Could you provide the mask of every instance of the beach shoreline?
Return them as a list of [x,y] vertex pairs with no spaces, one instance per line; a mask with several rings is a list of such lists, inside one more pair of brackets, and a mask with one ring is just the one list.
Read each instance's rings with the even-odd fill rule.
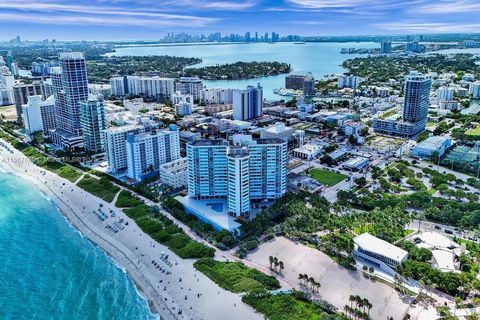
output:
[[[146,300],[151,311],[164,320],[176,319],[262,319],[263,317],[241,301],[241,296],[222,289],[193,267],[193,260],[179,258],[166,247],[154,241],[137,226],[135,222],[114,205],[96,197],[77,186],[73,183],[35,165],[27,157],[0,138],[9,147],[10,151],[0,146],[0,166],[5,170],[30,183],[53,202],[68,222],[94,245],[99,247],[113,260],[115,264],[126,272],[128,277],[133,281],[138,292]],[[106,227],[113,224],[120,225],[117,221],[122,221],[122,230],[117,233]],[[109,216],[103,221],[98,219],[95,212],[101,212]],[[162,254],[169,255],[168,261],[160,258]],[[220,298],[222,303],[218,304]]]

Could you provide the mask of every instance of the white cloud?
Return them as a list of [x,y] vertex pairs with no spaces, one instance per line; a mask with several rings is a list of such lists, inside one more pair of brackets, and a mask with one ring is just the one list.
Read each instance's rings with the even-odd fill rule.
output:
[[396,22],[376,24],[375,26],[383,30],[401,32],[421,32],[440,33],[463,32],[469,32],[478,31],[480,28],[480,23],[453,23],[431,22],[424,22],[407,21],[403,22]]
[[254,7],[258,3],[251,1],[241,2],[237,3],[231,2],[221,1],[217,1],[219,2],[206,3],[203,7],[208,9],[229,10],[243,10],[248,9]]
[[89,25],[131,26],[154,27],[203,27],[219,20],[217,19],[198,16],[167,13],[151,8],[125,8],[113,6],[94,5],[70,4],[61,4],[47,0],[39,1],[18,0],[14,1],[8,0],[4,1],[0,0],[0,21],[16,22],[21,21],[39,24]]
[[471,13],[480,11],[480,2],[476,1],[464,0],[445,0],[443,1],[439,1],[432,4],[421,6],[411,11],[422,13],[433,14],[440,14],[463,13]]

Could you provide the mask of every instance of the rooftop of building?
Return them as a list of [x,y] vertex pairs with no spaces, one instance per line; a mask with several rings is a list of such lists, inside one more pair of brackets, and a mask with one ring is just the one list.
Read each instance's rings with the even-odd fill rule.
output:
[[227,146],[228,144],[229,143],[225,140],[221,139],[200,139],[202,140],[197,140],[189,142],[189,145],[196,146]]
[[279,144],[286,143],[283,139],[277,138],[261,138],[257,139],[254,139],[254,141],[258,144]]
[[356,167],[369,162],[369,159],[368,159],[364,157],[359,157],[361,156],[350,159],[343,164],[345,166],[352,167]]
[[84,59],[84,54],[80,52],[63,52],[59,54],[59,58],[62,60],[77,59]]
[[265,129],[265,132],[267,132],[271,134],[277,134],[292,131],[292,128],[291,128],[287,126],[286,127],[284,123],[275,123],[274,125],[269,127]]
[[[161,129],[155,129],[148,132],[141,133],[137,134],[132,133],[128,134],[127,142],[128,141],[136,141],[144,139],[162,134],[170,133],[175,131],[168,128],[163,128]],[[130,137],[133,137],[133,140],[131,140],[132,138]]]
[[431,149],[435,150],[439,148],[448,140],[450,140],[450,136],[432,136],[423,141],[422,141],[415,146],[415,148],[420,148]]
[[375,253],[396,261],[401,261],[408,256],[408,252],[383,240],[373,236],[368,233],[364,233],[354,238],[354,242],[360,247],[365,250]]

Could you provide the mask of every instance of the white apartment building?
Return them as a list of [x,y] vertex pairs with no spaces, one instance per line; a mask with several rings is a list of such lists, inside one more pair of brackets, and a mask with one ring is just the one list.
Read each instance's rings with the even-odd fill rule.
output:
[[452,100],[454,95],[454,88],[448,87],[439,87],[441,88],[437,89],[437,99],[440,100]]
[[28,97],[28,103],[22,106],[22,114],[25,131],[29,140],[32,138],[34,133],[38,131],[42,131],[44,135],[48,135],[51,130],[55,129],[56,125],[55,118],[55,101],[53,96],[51,96],[44,101],[42,101],[42,96],[38,95]]
[[161,182],[173,188],[181,188],[187,186],[188,181],[187,158],[179,158],[179,159],[160,165],[159,170],[159,177]]
[[233,94],[234,90],[232,89],[213,88],[209,88],[209,89],[206,88],[201,91],[201,95],[200,100],[208,104],[232,104],[233,102]]
[[476,81],[478,82],[472,83],[469,86],[469,94],[472,95],[472,98],[480,98],[480,81]]
[[193,96],[194,100],[200,100],[201,94],[203,87],[203,80],[197,77],[180,77],[180,78],[176,85],[176,91],[178,91],[182,94],[186,94],[191,95]]
[[118,173],[123,170],[127,169],[127,163],[126,142],[128,133],[133,133],[138,134],[146,132],[149,128],[142,125],[134,124],[130,124],[117,127],[112,127],[107,129],[103,131],[105,144],[105,151],[107,156],[109,172],[114,173]]
[[126,84],[125,86],[126,77],[112,77],[114,78],[110,78],[111,94],[115,97],[122,97],[126,95]]
[[172,95],[171,100],[172,104],[175,105],[181,103],[188,103],[193,105],[194,103],[194,99],[193,95],[189,94],[182,94],[181,92],[177,91]]
[[138,134],[128,133],[126,144],[127,156],[127,176],[135,181],[141,181],[146,178],[155,176],[159,171],[160,165],[176,160],[180,158],[180,147],[179,132],[174,125],[170,129],[160,130],[152,130],[151,132]]
[[132,76],[127,76],[125,77],[115,77],[110,79],[111,92],[113,97],[122,97],[126,95],[143,96],[147,98],[164,100],[165,99],[170,99],[174,93],[174,79],[170,78],[154,77]]
[[186,116],[192,114],[193,110],[193,105],[187,102],[181,102],[176,104],[175,105],[175,114],[178,116]]
[[361,77],[355,76],[342,75],[338,77],[337,86],[339,89],[347,87],[349,88],[356,89],[365,79]]

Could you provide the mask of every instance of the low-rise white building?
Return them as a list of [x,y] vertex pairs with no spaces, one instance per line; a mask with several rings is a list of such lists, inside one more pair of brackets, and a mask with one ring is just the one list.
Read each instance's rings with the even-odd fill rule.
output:
[[304,160],[310,161],[314,159],[322,152],[323,148],[323,147],[319,145],[310,144],[306,144],[301,147],[293,149],[293,156]]
[[187,158],[179,158],[179,159],[160,165],[159,169],[159,173],[160,181],[165,184],[173,188],[181,188],[187,186],[188,181]]
[[278,122],[274,124],[274,125],[267,128],[265,130],[261,131],[260,136],[262,138],[279,138],[287,142],[292,138],[293,133],[293,129],[287,126],[285,126],[285,124],[281,122]]
[[370,162],[368,158],[362,157],[356,157],[354,158],[349,160],[344,163],[343,163],[342,167],[345,169],[353,171],[359,171],[366,167],[369,163]]
[[421,142],[416,145],[413,149],[411,153],[412,157],[427,158],[432,156],[434,152],[437,152],[439,156],[443,156],[445,152],[451,145],[451,138],[446,136],[432,136]]
[[361,261],[364,260],[369,264],[373,264],[378,268],[388,273],[393,274],[395,269],[404,261],[408,258],[408,252],[381,239],[375,237],[366,232],[353,239],[354,243],[354,256]]
[[365,126],[362,123],[354,121],[344,121],[342,127],[346,136],[348,136],[353,135],[358,136]]

